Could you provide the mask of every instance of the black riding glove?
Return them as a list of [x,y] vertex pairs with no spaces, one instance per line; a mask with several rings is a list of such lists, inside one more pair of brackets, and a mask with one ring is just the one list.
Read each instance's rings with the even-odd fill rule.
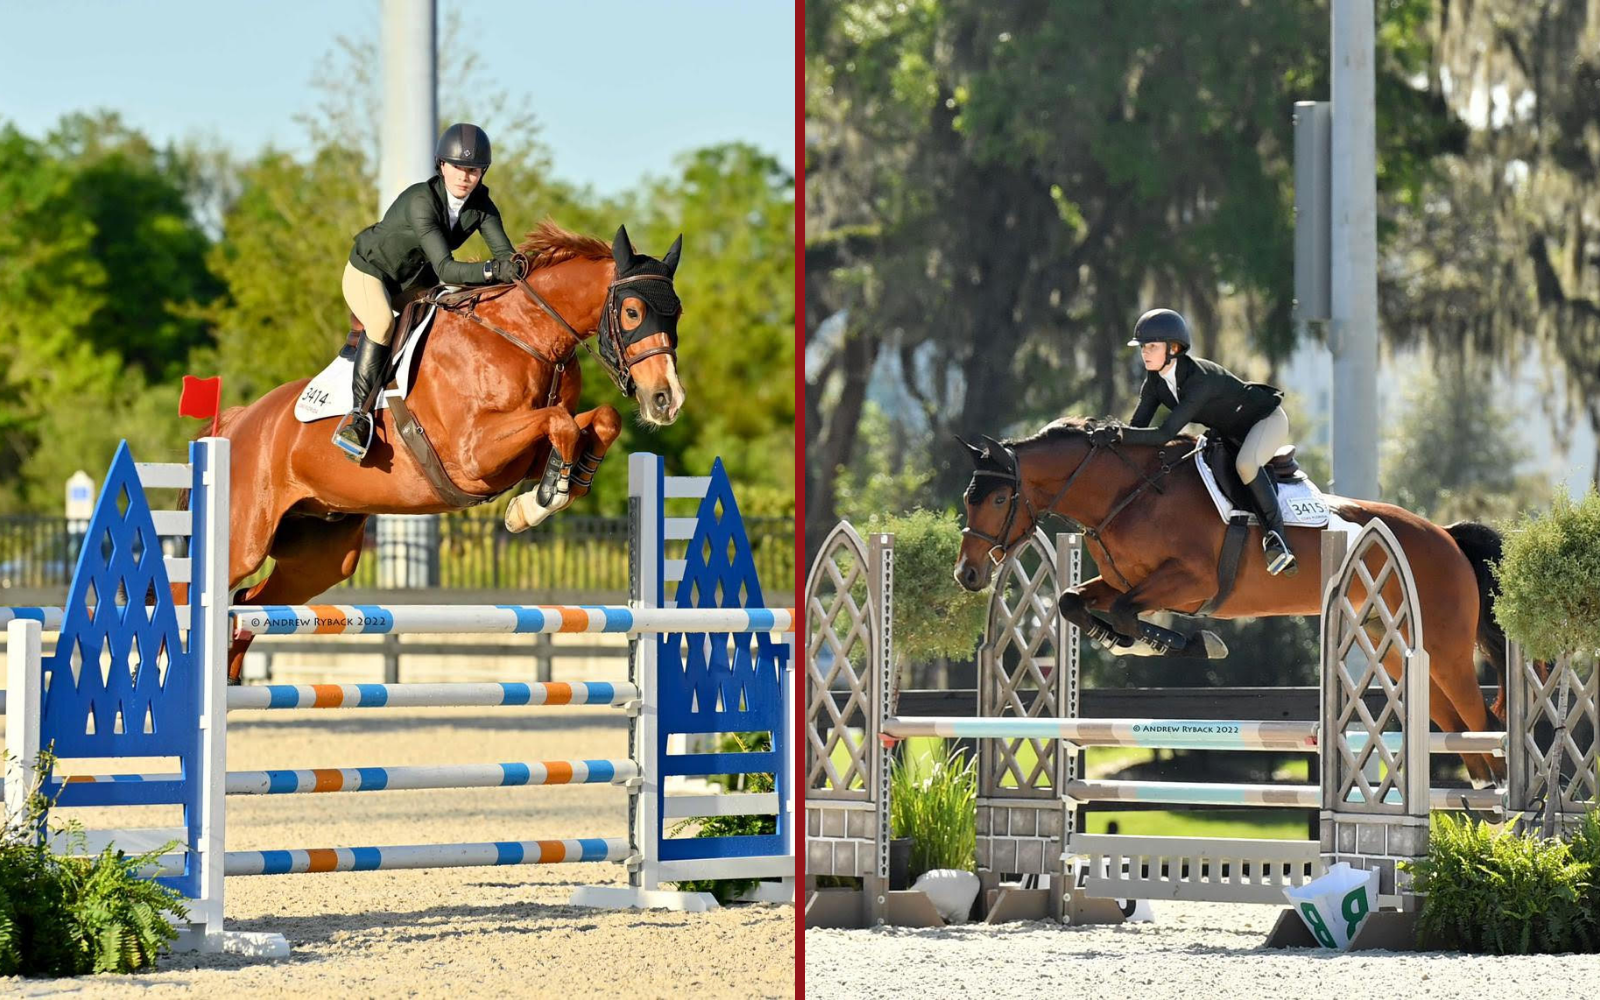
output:
[[497,258],[490,263],[492,277],[496,283],[511,283],[519,276],[516,261],[512,258]]
[[1091,444],[1097,446],[1107,446],[1116,444],[1121,440],[1123,427],[1119,424],[1112,423],[1094,426],[1088,433],[1088,438]]

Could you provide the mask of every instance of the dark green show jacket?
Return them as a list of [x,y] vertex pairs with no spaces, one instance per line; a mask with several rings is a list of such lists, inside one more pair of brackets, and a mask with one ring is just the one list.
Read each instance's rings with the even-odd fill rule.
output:
[[437,176],[404,189],[379,222],[356,235],[349,262],[359,270],[382,280],[391,298],[409,290],[441,284],[471,285],[487,283],[481,263],[455,261],[451,254],[479,229],[496,259],[509,258],[515,251],[506,235],[498,208],[494,205],[485,186],[481,182],[465,200],[455,226],[450,226],[443,177]]
[[[1157,371],[1147,371],[1138,406],[1122,436],[1122,442],[1138,445],[1161,445],[1171,440],[1189,423],[1198,423],[1235,444],[1241,441],[1253,426],[1280,405],[1283,394],[1281,390],[1263,383],[1246,383],[1217,363],[1183,354],[1178,357],[1174,374],[1179,396],[1174,400],[1171,390]],[[1147,427],[1161,404],[1170,408],[1169,414],[1159,427]]]

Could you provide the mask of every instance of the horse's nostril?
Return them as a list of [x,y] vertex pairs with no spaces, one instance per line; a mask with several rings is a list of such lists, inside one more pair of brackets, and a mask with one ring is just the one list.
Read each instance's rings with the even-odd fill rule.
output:
[[653,397],[653,402],[656,407],[661,410],[666,410],[670,404],[671,397],[668,392],[662,390],[656,392]]

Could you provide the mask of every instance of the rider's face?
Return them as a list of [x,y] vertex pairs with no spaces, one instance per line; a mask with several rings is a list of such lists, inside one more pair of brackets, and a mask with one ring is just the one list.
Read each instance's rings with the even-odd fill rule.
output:
[[1169,363],[1168,344],[1164,342],[1149,342],[1140,345],[1141,358],[1147,370],[1152,371],[1160,371]]
[[441,162],[440,169],[448,191],[457,198],[465,198],[474,190],[481,180],[484,170],[479,167],[460,167],[447,162]]

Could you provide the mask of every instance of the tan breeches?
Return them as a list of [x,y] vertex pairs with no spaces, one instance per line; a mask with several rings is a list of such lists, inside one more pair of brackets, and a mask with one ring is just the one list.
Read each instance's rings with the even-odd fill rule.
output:
[[1254,425],[1245,437],[1239,449],[1236,460],[1236,469],[1242,481],[1247,485],[1257,477],[1261,469],[1278,449],[1288,443],[1289,425],[1287,416],[1281,405]]
[[368,338],[378,344],[388,345],[393,335],[394,316],[389,297],[382,281],[357,269],[347,261],[342,280],[343,294],[349,308],[364,326]]

